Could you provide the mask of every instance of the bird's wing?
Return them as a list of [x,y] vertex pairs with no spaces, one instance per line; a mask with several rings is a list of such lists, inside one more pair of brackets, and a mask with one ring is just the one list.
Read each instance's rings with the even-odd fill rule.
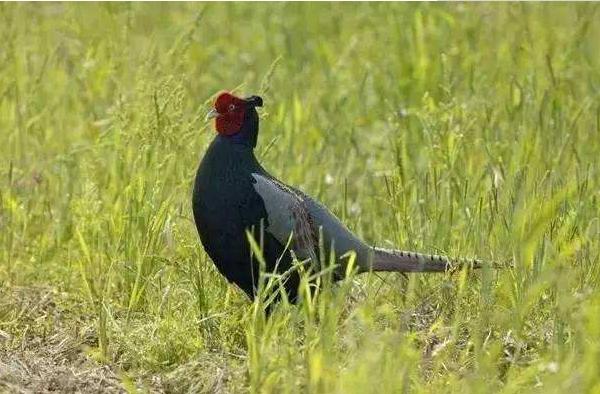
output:
[[356,262],[359,267],[367,267],[371,258],[372,248],[361,240],[344,225],[332,212],[319,202],[297,189],[292,189],[302,198],[310,216],[316,228],[320,230],[323,240],[324,251],[328,257],[332,251],[338,260],[343,256],[349,252],[356,252]]
[[266,229],[283,243],[287,243],[291,232],[293,232],[293,248],[303,258],[315,258],[319,250],[319,237],[322,236],[324,252],[327,258],[332,251],[337,259],[350,251],[356,252],[358,266],[366,266],[369,262],[371,248],[355,236],[337,217],[321,204],[301,191],[283,184],[272,177],[258,174],[253,174],[255,181],[254,188],[264,201],[268,215],[269,223]]
[[316,255],[318,244],[318,230],[314,225],[312,218],[306,206],[304,199],[292,189],[273,178],[261,174],[253,173],[254,182],[253,187],[263,200],[267,216],[267,222],[265,230],[275,237],[283,245],[287,245],[292,237],[290,247],[301,261],[310,259],[314,262],[319,262]]

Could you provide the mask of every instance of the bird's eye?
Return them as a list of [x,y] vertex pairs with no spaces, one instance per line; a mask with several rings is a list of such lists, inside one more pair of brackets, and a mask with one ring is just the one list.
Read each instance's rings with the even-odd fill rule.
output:
[[229,112],[231,112],[235,109],[235,105],[234,104],[230,104],[228,108]]

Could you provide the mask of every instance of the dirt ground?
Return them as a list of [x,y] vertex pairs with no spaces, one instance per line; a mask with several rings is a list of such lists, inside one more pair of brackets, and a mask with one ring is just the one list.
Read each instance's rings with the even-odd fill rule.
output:
[[242,368],[223,368],[227,364],[222,355],[211,353],[200,355],[161,374],[144,373],[137,371],[135,377],[121,369],[118,362],[101,362],[94,356],[98,341],[93,318],[80,302],[68,294],[46,287],[4,287],[0,283],[0,393],[115,393],[136,392],[153,393],[186,392],[209,392],[218,393],[231,391],[230,382],[243,381]]
[[99,392],[114,393],[126,392],[117,373],[108,366],[96,362],[86,354],[95,341],[90,330],[86,330],[86,323],[68,319],[68,312],[62,307],[65,296],[52,289],[44,288],[14,288],[0,290],[0,390],[15,393],[45,393],[49,392],[80,393],[95,393]]

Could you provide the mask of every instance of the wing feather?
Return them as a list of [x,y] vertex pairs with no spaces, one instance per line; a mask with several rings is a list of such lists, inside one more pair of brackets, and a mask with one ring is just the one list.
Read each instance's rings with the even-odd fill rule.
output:
[[321,231],[324,243],[324,251],[327,257],[332,250],[338,259],[348,252],[353,251],[357,253],[357,264],[363,269],[367,268],[373,252],[372,248],[356,237],[337,217],[321,204],[301,191],[283,184],[275,179],[270,177],[258,174],[253,174],[255,181],[254,187],[264,200],[269,219],[269,225],[267,229],[281,242],[286,243],[290,233],[294,234],[293,244],[295,251],[303,259],[310,258],[317,262],[316,256],[319,250],[319,232]]
[[285,246],[292,235],[292,249],[301,260],[311,259],[314,263],[318,261],[316,254],[318,240],[315,236],[316,232],[311,216],[305,205],[303,198],[290,188],[274,179],[260,174],[252,174],[255,181],[253,187],[263,200],[268,217],[268,223],[265,229]]

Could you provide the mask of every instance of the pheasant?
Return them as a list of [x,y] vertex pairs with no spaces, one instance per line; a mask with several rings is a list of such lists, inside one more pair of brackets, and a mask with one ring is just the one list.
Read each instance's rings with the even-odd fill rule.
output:
[[249,234],[254,238],[262,251],[263,272],[282,274],[286,272],[284,286],[288,299],[293,302],[297,299],[300,276],[295,261],[308,262],[318,269],[322,253],[329,257],[332,252],[336,259],[334,278],[342,278],[347,264],[347,252],[354,252],[357,272],[381,271],[410,272],[443,272],[459,268],[466,264],[474,268],[482,266],[479,261],[454,261],[446,257],[370,246],[355,235],[325,207],[301,191],[278,180],[263,168],[254,154],[259,131],[259,118],[256,109],[264,104],[260,96],[241,98],[227,92],[220,93],[206,119],[215,119],[217,134],[204,154],[196,173],[192,199],[193,215],[201,243],[221,274],[240,288],[252,299],[256,297],[261,269],[258,258],[254,257]]

